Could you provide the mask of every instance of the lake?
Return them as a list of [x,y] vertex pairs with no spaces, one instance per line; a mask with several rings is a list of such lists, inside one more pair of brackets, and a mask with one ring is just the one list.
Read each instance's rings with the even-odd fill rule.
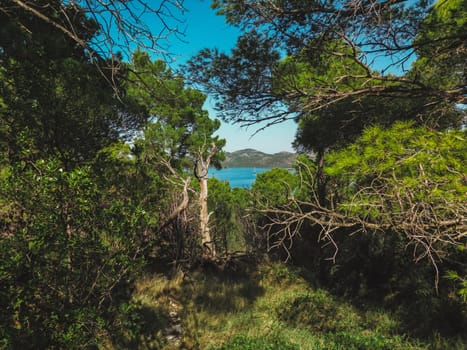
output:
[[244,188],[251,188],[252,184],[256,179],[257,174],[271,170],[271,168],[228,168],[217,170],[213,168],[209,168],[209,178],[215,178],[222,181],[228,181],[233,189],[235,187]]

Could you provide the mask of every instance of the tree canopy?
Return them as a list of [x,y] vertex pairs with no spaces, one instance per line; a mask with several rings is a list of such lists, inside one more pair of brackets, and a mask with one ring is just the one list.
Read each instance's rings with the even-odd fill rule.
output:
[[[86,49],[76,44],[74,40],[55,27],[19,8],[15,8],[17,16],[12,18],[13,10],[0,13],[2,23],[0,41],[0,62],[2,78],[0,82],[1,99],[2,143],[8,151],[8,157],[30,159],[58,153],[65,163],[74,164],[91,159],[98,150],[144,124],[145,118],[135,110],[131,111],[132,106],[121,98],[115,99],[115,89],[123,90],[122,81],[125,72],[120,71],[118,78],[112,71],[103,71],[89,58]],[[99,28],[96,22],[90,19],[76,7],[67,7],[68,23],[73,26],[82,39],[89,45],[99,34]],[[44,1],[44,11],[53,11],[54,7]],[[108,83],[109,79],[113,81],[113,86]]]
[[[168,54],[168,39],[170,35],[183,36],[183,32],[180,28],[181,16],[184,12],[183,1],[177,0],[162,0],[155,3],[139,0],[101,0],[81,1],[41,0],[37,1],[23,0],[5,0],[0,3],[1,14],[30,33],[39,32],[38,28],[30,25],[29,20],[52,27],[66,37],[82,50],[86,51],[90,60],[105,62],[106,58],[119,51],[124,52],[129,58],[134,47],[138,46],[148,51],[164,55]],[[89,20],[82,26],[76,24],[75,19],[76,15],[85,17]],[[99,35],[92,38],[86,37],[86,32],[96,30],[99,26]],[[118,60],[114,62],[112,60],[106,62],[118,64]]]
[[[288,2],[227,1],[213,1],[213,7],[220,14],[226,16],[228,22],[239,27],[245,32],[229,55],[213,50],[204,50],[189,63],[193,81],[199,83],[211,94],[217,96],[219,110],[226,120],[247,124],[252,124],[264,120],[274,123],[312,113],[344,101],[349,105],[370,98],[419,99],[421,112],[429,110],[434,104],[451,108],[455,104],[465,103],[465,75],[462,62],[465,62],[465,1],[441,1],[434,5],[426,1],[326,1],[322,2],[296,1]],[[460,63],[444,67],[457,78],[449,80],[449,84],[434,83],[418,70],[409,66],[416,58],[418,66],[425,66],[424,61],[440,68],[446,61],[434,54],[439,60],[428,58],[435,52],[443,53]],[[292,83],[276,88],[274,81],[285,81],[290,73],[281,69],[284,57],[290,57],[317,70],[307,85]],[[340,69],[335,70],[336,63]]]

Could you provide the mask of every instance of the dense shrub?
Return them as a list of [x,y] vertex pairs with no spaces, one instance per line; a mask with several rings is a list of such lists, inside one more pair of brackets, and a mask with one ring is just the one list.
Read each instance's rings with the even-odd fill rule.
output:
[[280,338],[273,337],[269,338],[259,337],[252,337],[242,334],[240,334],[235,336],[230,340],[220,347],[214,349],[217,350],[299,350],[298,346],[291,343]]
[[49,159],[13,168],[10,175],[1,180],[0,195],[5,201],[0,207],[0,279],[2,283],[0,290],[0,337],[5,348],[65,348],[70,349],[94,346],[102,342],[102,335],[119,331],[118,319],[123,313],[122,305],[128,302],[131,295],[131,281],[136,278],[143,262],[139,235],[146,227],[145,212],[117,195],[111,197],[100,187],[86,165],[67,172],[58,160]]
[[332,332],[348,330],[358,327],[361,322],[358,315],[352,310],[350,306],[336,302],[329,294],[321,290],[302,292],[292,296],[283,301],[276,309],[277,317],[282,321],[294,326],[304,327],[315,332]]
[[351,331],[347,332],[328,333],[326,337],[329,342],[329,349],[336,350],[398,350],[407,350],[413,348],[417,348],[411,346],[399,337],[388,337],[375,332],[360,332]]

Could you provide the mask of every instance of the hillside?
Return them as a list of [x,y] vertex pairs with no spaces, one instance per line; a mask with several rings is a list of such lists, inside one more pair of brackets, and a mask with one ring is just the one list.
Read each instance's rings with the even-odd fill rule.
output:
[[223,168],[242,167],[260,167],[271,168],[275,167],[282,168],[290,168],[294,162],[296,157],[296,154],[288,152],[281,152],[273,154],[268,154],[252,149],[246,149],[233,152],[226,152],[226,159],[222,163]]

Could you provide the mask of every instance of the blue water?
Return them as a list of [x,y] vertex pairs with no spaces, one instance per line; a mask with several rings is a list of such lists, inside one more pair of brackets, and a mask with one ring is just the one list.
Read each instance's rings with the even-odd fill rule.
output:
[[252,184],[256,179],[256,175],[260,173],[265,172],[272,168],[227,168],[219,170],[213,168],[209,168],[209,177],[217,178],[219,180],[224,181],[228,181],[233,189],[234,187],[245,188],[251,188]]

